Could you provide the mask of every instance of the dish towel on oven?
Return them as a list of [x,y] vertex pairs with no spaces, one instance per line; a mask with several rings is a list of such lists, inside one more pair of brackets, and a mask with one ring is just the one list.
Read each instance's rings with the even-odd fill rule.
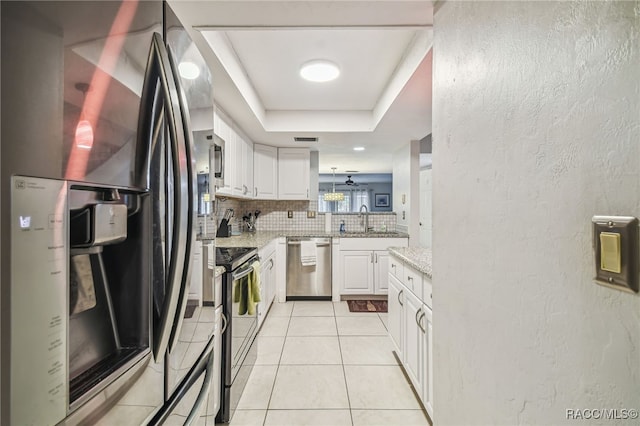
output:
[[246,276],[236,281],[234,291],[234,302],[239,303],[238,314],[241,315],[256,315],[255,309],[256,303],[261,302],[260,291],[260,265],[259,261],[254,261],[252,264],[253,270]]
[[314,241],[301,241],[301,250],[300,252],[301,262],[303,266],[311,266],[316,265],[316,260],[317,254],[316,245]]

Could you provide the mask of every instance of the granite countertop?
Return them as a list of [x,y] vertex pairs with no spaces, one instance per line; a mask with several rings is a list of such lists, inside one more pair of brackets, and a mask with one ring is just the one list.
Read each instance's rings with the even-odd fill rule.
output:
[[425,274],[430,278],[432,278],[432,251],[430,248],[416,247],[389,247],[389,252],[405,262],[411,267]]
[[215,269],[215,278],[216,278],[221,275],[225,273],[226,270],[225,267],[221,266],[216,266]]
[[320,231],[258,231],[254,233],[242,233],[241,235],[222,238],[216,238],[216,247],[256,247],[260,249],[276,238],[283,237],[320,237],[343,238],[408,238],[408,234],[397,232],[389,232],[349,233],[341,234],[337,232],[328,233]]

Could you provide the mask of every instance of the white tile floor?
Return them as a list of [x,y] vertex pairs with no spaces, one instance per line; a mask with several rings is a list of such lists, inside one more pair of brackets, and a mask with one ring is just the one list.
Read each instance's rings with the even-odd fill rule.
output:
[[428,425],[427,419],[393,355],[386,328],[386,314],[366,313],[350,313],[346,302],[333,303],[326,301],[299,301],[283,303],[274,303],[257,338],[258,358],[230,426],[261,425],[313,426],[368,425]]

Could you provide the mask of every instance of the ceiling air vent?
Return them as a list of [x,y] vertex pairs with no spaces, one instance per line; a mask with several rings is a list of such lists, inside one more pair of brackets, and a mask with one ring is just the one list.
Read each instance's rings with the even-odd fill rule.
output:
[[318,142],[318,137],[294,137],[294,141],[297,142]]

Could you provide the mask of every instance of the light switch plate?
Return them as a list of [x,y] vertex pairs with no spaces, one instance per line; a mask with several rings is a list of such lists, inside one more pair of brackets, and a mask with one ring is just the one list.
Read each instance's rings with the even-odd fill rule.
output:
[[[594,256],[596,273],[595,280],[599,284],[629,292],[638,293],[638,280],[639,276],[638,259],[639,252],[638,219],[634,217],[618,216],[594,216],[592,220],[593,226],[593,238]],[[619,234],[619,248],[620,264],[618,268],[603,268],[602,253],[602,241],[609,240]],[[610,256],[612,252],[608,252],[606,256]],[[602,233],[605,238],[601,238]]]

